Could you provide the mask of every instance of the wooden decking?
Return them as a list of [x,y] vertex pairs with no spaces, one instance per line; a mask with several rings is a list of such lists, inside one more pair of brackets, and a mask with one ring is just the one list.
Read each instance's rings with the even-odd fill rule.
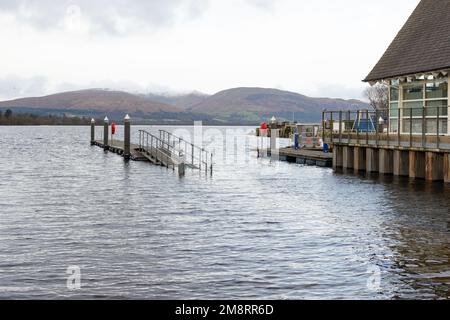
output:
[[[314,166],[325,167],[332,167],[333,156],[332,153],[325,153],[320,149],[299,149],[297,150],[291,147],[286,148],[282,148],[278,150],[278,156],[280,161],[285,161],[294,163]],[[271,151],[267,149],[263,150],[258,150],[258,155],[266,154],[271,157]]]
[[[119,140],[111,142],[107,147],[106,150],[117,154],[122,155],[124,154],[124,142],[122,141],[117,141]],[[131,147],[131,160],[136,161],[148,161],[148,160],[139,150],[139,146],[132,144]],[[93,145],[103,148],[105,148],[103,141],[102,141],[97,140],[92,142]]]

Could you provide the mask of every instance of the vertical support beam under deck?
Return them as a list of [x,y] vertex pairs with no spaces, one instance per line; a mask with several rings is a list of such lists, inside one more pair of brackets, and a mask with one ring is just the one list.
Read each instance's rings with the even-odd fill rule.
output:
[[354,167],[354,154],[353,147],[345,146],[342,147],[343,151],[343,168],[346,169],[353,169]]
[[393,174],[396,176],[409,176],[409,153],[408,151],[398,150],[394,150],[394,170]]
[[333,169],[335,170],[338,168],[342,168],[343,166],[343,147],[339,145],[335,145],[333,148]]
[[444,180],[444,155],[440,153],[432,152],[426,152],[425,155],[425,177],[427,181],[440,181]]
[[450,153],[446,153],[445,155],[444,153],[444,180],[445,182],[450,183]]
[[425,179],[426,166],[425,161],[425,154],[424,152],[414,151],[409,151],[409,177],[412,178],[421,179]]
[[366,151],[364,147],[354,147],[354,170],[357,172],[366,170]]
[[388,175],[392,175],[393,173],[393,150],[385,149],[380,149],[379,152],[379,170],[380,174]]
[[379,172],[379,149],[375,148],[366,148],[366,170],[368,173]]

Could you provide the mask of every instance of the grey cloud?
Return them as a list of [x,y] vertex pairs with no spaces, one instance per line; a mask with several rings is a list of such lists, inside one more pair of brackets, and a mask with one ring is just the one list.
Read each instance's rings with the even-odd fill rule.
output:
[[364,100],[363,93],[365,85],[361,83],[360,85],[348,86],[335,83],[322,83],[317,86],[316,92],[312,95],[319,97],[341,98],[346,99],[357,99]]
[[40,0],[0,0],[0,12],[12,13],[21,22],[30,24],[37,28],[48,29],[62,27],[67,19],[82,19],[88,22],[90,27],[89,32],[103,32],[117,34],[131,32],[145,28],[156,28],[174,23],[176,19],[176,13],[181,10],[181,16],[188,19],[194,18],[202,14],[208,5],[208,0],[102,0],[84,0],[68,1]]
[[[275,4],[275,0],[246,0],[247,2],[248,3],[261,9],[270,10],[271,10],[274,8]],[[281,0],[277,0],[279,1]]]
[[11,75],[0,78],[0,101],[4,101],[28,97],[37,97],[61,92],[72,91],[96,88],[101,89],[117,90],[122,91],[138,93],[147,93],[151,92],[155,93],[168,92],[174,92],[169,87],[153,83],[149,83],[144,86],[136,83],[132,81],[122,80],[117,81],[109,80],[91,81],[84,84],[80,84],[65,82],[53,84],[45,76],[37,76],[29,78],[21,77],[14,75]]
[[0,79],[0,100],[8,100],[23,97],[40,96],[46,94],[49,85],[47,79],[39,76],[30,78],[25,78],[14,76],[7,76]]

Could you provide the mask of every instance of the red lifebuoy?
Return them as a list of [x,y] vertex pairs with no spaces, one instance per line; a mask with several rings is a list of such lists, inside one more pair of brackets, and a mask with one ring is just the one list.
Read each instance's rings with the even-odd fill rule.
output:
[[266,130],[268,129],[268,126],[266,122],[263,122],[261,125],[261,129]]
[[113,136],[115,134],[116,130],[116,124],[113,122],[111,126],[112,134]]

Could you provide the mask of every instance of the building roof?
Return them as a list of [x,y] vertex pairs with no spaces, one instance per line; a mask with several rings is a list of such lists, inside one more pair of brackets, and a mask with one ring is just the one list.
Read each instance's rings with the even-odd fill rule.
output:
[[433,71],[450,68],[450,0],[422,0],[419,4],[380,60],[364,81],[375,81],[383,79],[428,72]]

